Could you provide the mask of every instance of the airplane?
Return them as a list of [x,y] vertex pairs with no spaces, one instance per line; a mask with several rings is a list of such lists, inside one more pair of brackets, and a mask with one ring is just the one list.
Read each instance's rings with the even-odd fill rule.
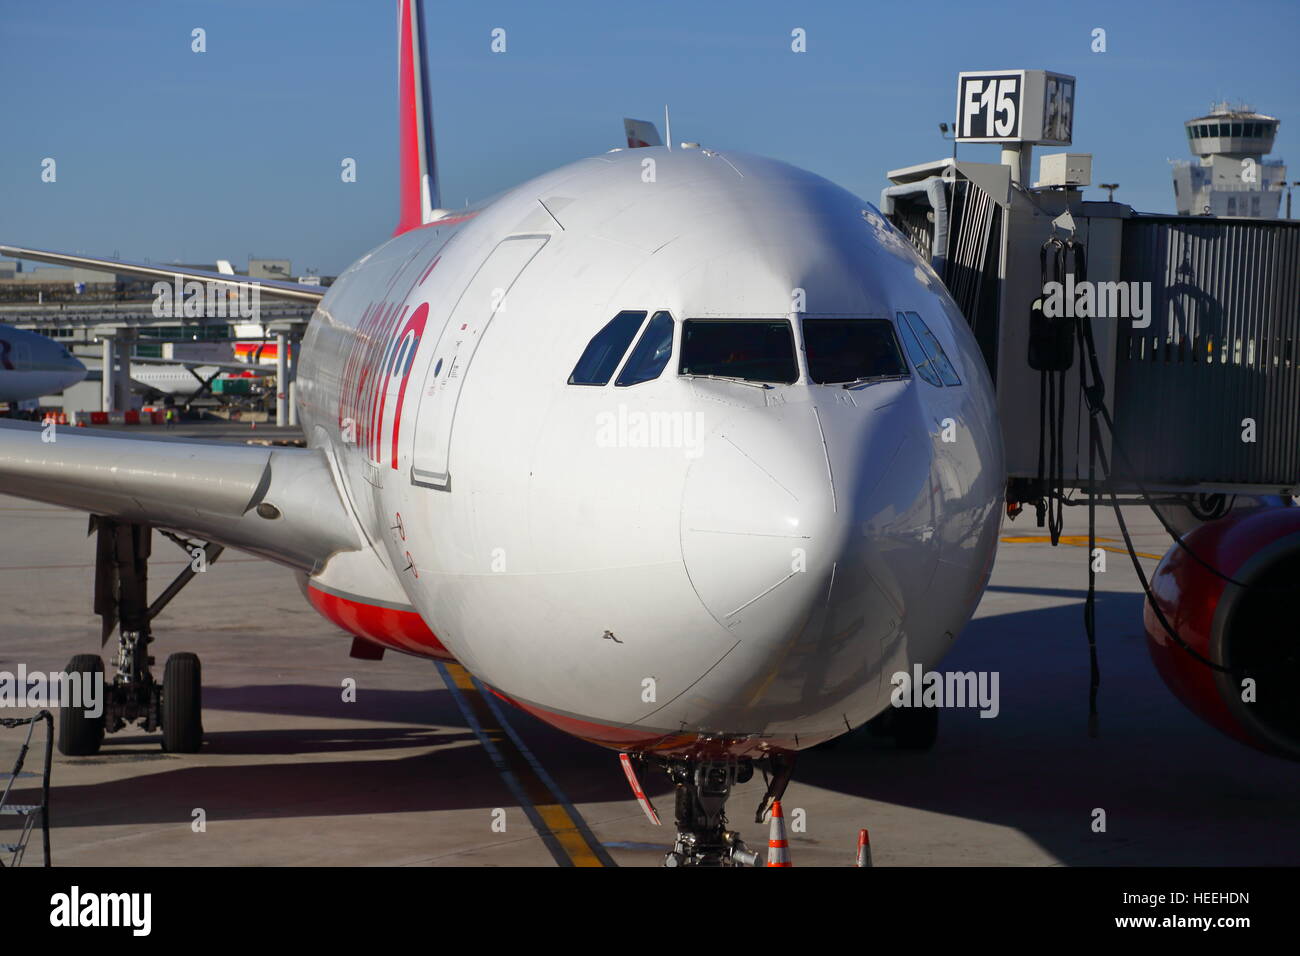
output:
[[266,375],[242,362],[179,362],[175,360],[133,356],[131,360],[131,380],[134,388],[144,393],[148,400],[164,395],[179,399],[192,400],[208,393],[217,379],[248,379],[260,387]]
[[36,333],[0,324],[0,402],[15,403],[57,393],[84,380],[87,374],[87,368],[62,345]]
[[[278,353],[278,344],[274,341],[245,341],[236,341],[233,345],[233,354],[236,361],[244,365],[263,366],[273,368],[277,365]],[[289,349],[289,358],[292,359],[293,350]]]
[[[353,656],[376,657],[386,650],[459,663],[501,698],[571,734],[621,753],[626,771],[663,771],[676,788],[676,838],[665,865],[749,865],[757,859],[726,819],[730,792],[761,768],[769,781],[757,818],[785,791],[797,754],[890,712],[901,740],[933,741],[934,709],[891,710],[891,674],[937,666],[972,615],[991,576],[1007,484],[992,382],[969,326],[937,275],[875,206],[809,171],[759,156],[711,148],[623,147],[550,171],[475,207],[441,209],[421,3],[399,0],[399,219],[392,237],[350,266],[329,289],[262,280],[261,294],[317,303],[300,349],[297,398],[306,448],[266,448],[75,433],[44,445],[32,431],[0,428],[0,476],[6,493],[94,513],[100,541],[97,574],[116,581],[102,637],[121,624],[108,713],[97,722],[71,708],[61,714],[59,745],[66,754],[96,753],[106,733],[137,721],[171,752],[196,752],[202,740],[200,663],[192,654],[172,653],[160,684],[149,669],[150,621],[183,580],[150,605],[144,588],[150,526],[202,540],[209,557],[234,547],[293,569],[310,605],[353,637]],[[220,282],[228,275],[111,260],[116,272]],[[68,265],[105,264],[88,257],[0,245],[0,253]],[[70,672],[103,670],[98,655],[77,655]]]

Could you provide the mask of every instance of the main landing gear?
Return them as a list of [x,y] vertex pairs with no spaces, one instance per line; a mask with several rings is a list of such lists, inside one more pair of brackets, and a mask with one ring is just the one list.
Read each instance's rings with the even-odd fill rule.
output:
[[762,823],[772,801],[782,798],[793,768],[793,755],[773,754],[760,760],[743,757],[660,758],[641,756],[641,762],[652,761],[665,771],[675,786],[675,819],[678,832],[673,848],[663,861],[667,867],[689,866],[716,867],[761,865],[760,855],[747,847],[737,832],[729,828],[725,812],[725,804],[734,786],[751,780],[757,765],[769,783],[756,814],[756,822]]
[[101,646],[117,628],[118,638],[112,681],[104,681],[104,663],[98,654],[76,654],[66,670],[81,677],[81,688],[88,689],[103,680],[102,707],[96,715],[91,700],[61,700],[58,745],[62,754],[76,756],[97,754],[106,734],[118,731],[137,722],[147,734],[162,730],[162,750],[177,753],[197,753],[202,742],[201,701],[201,664],[193,653],[174,653],[167,658],[161,683],[149,670],[156,660],[148,651],[152,641],[151,622],[193,577],[217,560],[223,549],[220,545],[192,542],[166,531],[160,532],[185,550],[191,562],[151,605],[147,599],[147,570],[151,549],[151,526],[92,516],[90,530],[97,534],[94,610],[102,619]]

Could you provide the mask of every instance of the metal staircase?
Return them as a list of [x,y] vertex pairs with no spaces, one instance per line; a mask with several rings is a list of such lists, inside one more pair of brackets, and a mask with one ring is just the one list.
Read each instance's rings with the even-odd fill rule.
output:
[[[50,867],[49,808],[49,797],[53,736],[53,719],[49,710],[42,710],[32,716],[25,718],[0,718],[0,727],[11,728],[27,727],[27,733],[11,773],[0,775],[5,787],[0,795],[0,817],[15,816],[20,818],[16,842],[0,844],[0,867],[18,867],[21,863],[31,835],[39,816],[43,840],[44,866]],[[42,773],[23,772],[23,767],[30,749],[36,724],[45,721],[44,769]],[[22,804],[10,803],[10,796],[18,779],[41,777],[41,802],[37,804]]]

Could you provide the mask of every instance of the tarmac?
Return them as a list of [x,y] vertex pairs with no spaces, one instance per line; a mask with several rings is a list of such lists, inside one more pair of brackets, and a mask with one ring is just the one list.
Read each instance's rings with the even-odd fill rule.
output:
[[[456,866],[659,865],[672,840],[672,794],[661,776],[642,779],[665,824],[653,827],[632,796],[616,754],[567,736],[481,692],[465,672],[390,652],[381,662],[351,659],[348,637],[310,609],[287,569],[229,550],[181,593],[154,623],[158,673],[168,652],[194,651],[202,658],[205,742],[198,755],[163,754],[158,737],[130,728],[110,736],[97,757],[54,757],[51,808],[53,863],[78,866],[311,865]],[[1295,765],[1243,747],[1204,724],[1170,695],[1150,661],[1141,624],[1142,593],[1112,518],[1098,513],[1108,569],[1098,576],[1099,731],[1088,732],[1089,667],[1082,612],[1087,583],[1086,510],[1069,508],[1064,543],[1053,549],[1029,511],[1005,525],[991,586],[941,669],[998,673],[1000,713],[987,720],[975,709],[944,709],[937,743],[929,752],[904,752],[861,732],[801,755],[784,801],[793,865],[852,866],[859,828],[869,828],[875,866],[1295,865],[1300,862],[1300,773]],[[92,612],[94,547],[85,514],[0,496],[0,671],[54,670],[98,646],[99,620]],[[759,775],[732,794],[728,816],[753,849],[766,847],[767,825],[753,822],[763,785]],[[154,437],[282,438],[289,432],[268,427],[182,425]],[[1169,539],[1146,509],[1127,508],[1138,552],[1160,556]],[[151,594],[189,563],[187,555],[155,535]],[[0,770],[9,770],[22,738],[16,730],[0,730]],[[11,818],[0,818],[0,842],[9,842]],[[24,865],[41,863],[37,836]],[[32,803],[30,782],[10,798]],[[355,701],[344,700],[347,679],[355,680]],[[37,747],[25,769],[41,768]],[[6,707],[0,717],[30,713]]]

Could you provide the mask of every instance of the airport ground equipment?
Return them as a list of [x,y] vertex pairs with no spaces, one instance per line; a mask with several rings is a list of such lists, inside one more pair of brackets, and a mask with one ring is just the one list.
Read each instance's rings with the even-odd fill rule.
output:
[[[13,843],[0,843],[0,854],[8,854],[8,861],[0,860],[0,866],[17,867],[21,864],[38,816],[42,833],[44,867],[51,867],[49,823],[50,783],[53,737],[53,718],[48,710],[43,709],[27,718],[0,718],[0,727],[11,729],[27,727],[26,735],[11,772],[3,776],[4,788],[0,793],[0,817],[18,817],[20,821],[17,837]],[[24,778],[41,778],[41,800],[39,804],[19,804],[9,801],[17,781]],[[44,763],[42,772],[38,774],[23,769],[31,747],[33,733],[38,723],[45,723]]]

